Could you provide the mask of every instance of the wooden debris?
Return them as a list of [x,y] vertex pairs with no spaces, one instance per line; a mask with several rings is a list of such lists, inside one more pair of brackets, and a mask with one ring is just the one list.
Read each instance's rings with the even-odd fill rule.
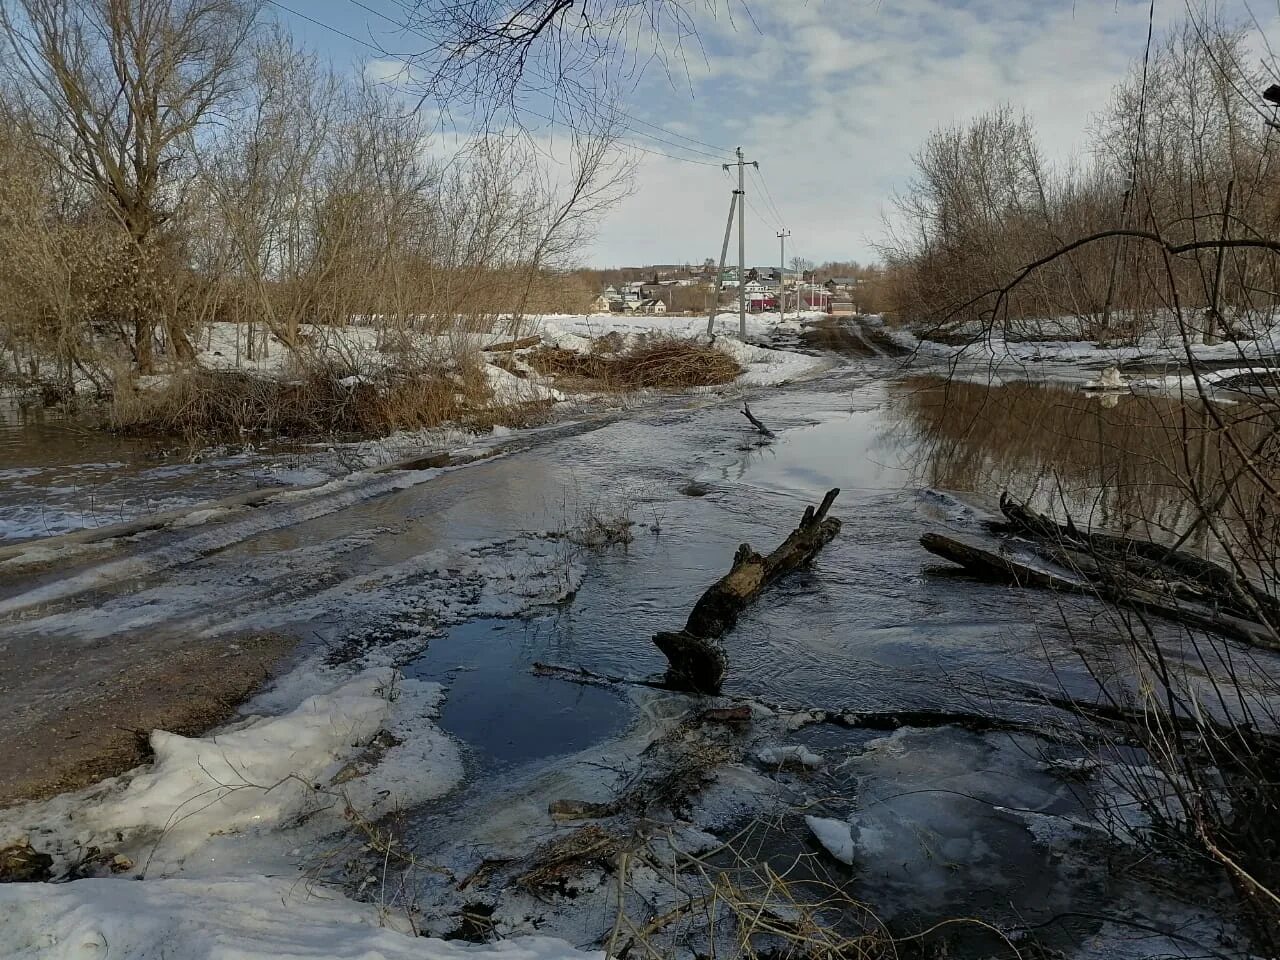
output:
[[836,488],[829,491],[817,509],[809,505],[797,527],[778,548],[765,557],[757,553],[746,543],[737,549],[730,571],[706,591],[695,605],[682,631],[656,633],[654,642],[669,660],[668,684],[674,688],[713,694],[719,692],[728,664],[727,655],[718,640],[735,625],[739,615],[773,581],[808,564],[840,531],[840,521],[826,514],[840,490]]
[[569,834],[556,838],[535,851],[527,868],[515,878],[516,884],[527,890],[546,893],[560,891],[573,875],[590,866],[604,866],[613,860],[626,844],[626,838],[616,836],[595,825],[587,825]]
[[933,532],[920,537],[923,548],[959,565],[974,576],[1024,586],[1095,597],[1115,605],[1150,613],[1193,627],[1215,632],[1267,649],[1280,649],[1280,638],[1271,624],[1280,623],[1277,601],[1255,585],[1244,582],[1232,572],[1204,558],[1149,541],[1078,530],[1072,523],[1059,524],[1002,495],[1001,508],[1007,523],[992,525],[995,532],[1012,532],[1028,539],[1025,549],[1062,571],[1057,573],[1003,549],[992,550],[969,541]]
[[775,434],[754,416],[747,403],[744,401],[742,412],[759,433],[765,437],[771,439],[775,438]]

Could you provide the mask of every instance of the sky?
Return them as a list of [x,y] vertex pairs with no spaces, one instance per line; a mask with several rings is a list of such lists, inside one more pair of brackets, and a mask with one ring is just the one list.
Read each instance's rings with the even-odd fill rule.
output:
[[[595,267],[694,262],[719,253],[733,183],[721,167],[738,145],[760,168],[747,177],[746,247],[748,263],[777,263],[779,229],[789,229],[786,259],[874,261],[892,197],[911,177],[913,154],[933,128],[962,122],[1004,102],[1026,110],[1037,126],[1044,152],[1054,163],[1066,163],[1083,152],[1092,116],[1106,104],[1111,89],[1145,50],[1150,0],[745,0],[687,0],[697,20],[698,40],[663,68],[656,60],[629,78],[620,92],[636,160],[633,191],[607,215],[581,259]],[[355,69],[389,72],[399,65],[378,53],[422,46],[421,38],[399,36],[387,18],[404,17],[399,0],[270,0],[276,12],[305,42]],[[1280,46],[1276,0],[1222,0],[1220,10],[1229,19],[1253,20]],[[1187,0],[1155,0],[1156,32],[1185,16]]]

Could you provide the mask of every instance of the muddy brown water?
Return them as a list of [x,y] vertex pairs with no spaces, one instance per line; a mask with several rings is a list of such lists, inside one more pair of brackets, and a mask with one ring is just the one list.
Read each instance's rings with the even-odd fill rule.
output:
[[[421,810],[411,837],[426,856],[474,798],[491,795],[515,771],[552,763],[622,732],[633,720],[626,701],[610,691],[531,676],[533,661],[556,662],[611,674],[657,675],[665,664],[649,639],[657,630],[674,628],[743,541],[763,550],[781,539],[830,486],[842,488],[834,509],[845,528],[809,571],[788,579],[743,618],[730,638],[730,692],[797,706],[863,709],[977,709],[1022,718],[1043,715],[1040,690],[1089,694],[1095,687],[1076,654],[1080,644],[1105,646],[1119,639],[1089,602],[1004,589],[941,573],[917,542],[920,532],[939,525],[973,532],[979,512],[1003,486],[1049,510],[1062,505],[1045,487],[1046,475],[1062,477],[1071,503],[1118,530],[1154,513],[1173,530],[1185,506],[1152,465],[1171,464],[1170,408],[1132,397],[1110,407],[1065,386],[949,382],[928,372],[905,375],[884,357],[859,357],[828,377],[785,390],[750,390],[751,407],[779,436],[764,447],[732,404],[676,397],[663,407],[547,442],[277,529],[246,530],[243,537],[169,567],[0,620],[0,657],[35,664],[34,649],[86,663],[81,683],[101,684],[93,662],[128,658],[131,639],[145,631],[149,657],[245,623],[298,638],[293,663],[343,647],[377,652],[380,637],[404,638],[405,606],[351,601],[369,579],[458,541],[505,542],[516,532],[560,529],[577,503],[627,513],[635,523],[634,542],[587,556],[585,578],[573,601],[511,619],[484,619],[438,629],[415,622],[421,645],[400,659],[405,671],[450,687],[440,723],[465,746],[469,781],[446,806]],[[953,868],[970,895],[912,905],[921,920],[971,908],[989,916],[1039,922],[1069,902],[1099,908],[1098,895],[1045,870],[1044,854],[1010,842],[973,865],[959,860]],[[70,678],[59,689],[38,675],[15,675],[2,692],[6,722],[82,695]],[[144,541],[149,548],[170,548],[200,533],[169,531]],[[910,897],[910,882],[885,886],[883,896]],[[965,745],[942,743],[937,756],[964,756]],[[996,873],[1007,879],[993,895],[987,880]],[[692,482],[705,496],[685,496]],[[801,830],[790,842],[811,844]]]

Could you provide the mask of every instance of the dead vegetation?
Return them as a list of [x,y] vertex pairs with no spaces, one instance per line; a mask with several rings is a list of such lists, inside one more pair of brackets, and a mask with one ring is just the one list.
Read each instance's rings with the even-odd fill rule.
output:
[[642,337],[630,343],[624,343],[622,338],[610,335],[593,341],[593,349],[586,354],[548,345],[527,354],[527,362],[537,372],[566,383],[577,383],[596,390],[623,391],[650,389],[679,389],[727,384],[744,372],[736,360],[710,345],[673,337],[657,336]]
[[157,388],[127,388],[116,393],[107,412],[110,428],[127,434],[180,436],[192,442],[279,436],[298,438],[334,435],[382,436],[398,430],[414,430],[448,423],[489,424],[514,418],[497,404],[479,364],[409,359],[404,363],[380,369],[355,367],[339,363],[309,363],[295,376],[265,377],[242,371],[192,368],[179,371]]
[[[477,334],[491,340],[518,338],[527,313],[585,309],[592,292],[569,270],[598,216],[625,191],[627,167],[606,124],[574,135],[554,165],[525,140],[480,134],[446,161],[430,148],[432,125],[421,111],[408,110],[389,87],[307,51],[255,0],[192,4],[161,0],[103,3],[15,0],[0,6],[0,263],[0,379],[47,398],[128,396],[133,379],[170,375],[173,386],[112,415],[122,425],[221,436],[281,428],[286,433],[397,428],[437,422],[456,408],[448,380],[472,401],[466,370]],[[277,386],[203,372],[212,327],[235,331],[234,366],[253,366],[273,350],[310,366],[310,339],[361,325],[377,329],[379,344],[431,337],[442,368],[390,370],[377,390],[338,390],[326,366]],[[327,402],[341,408],[331,417],[316,409]]]

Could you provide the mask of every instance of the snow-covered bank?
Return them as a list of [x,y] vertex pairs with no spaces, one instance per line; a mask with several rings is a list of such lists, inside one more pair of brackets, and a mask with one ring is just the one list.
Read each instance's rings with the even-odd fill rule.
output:
[[1042,364],[1072,364],[1099,369],[1106,366],[1150,366],[1186,367],[1192,363],[1217,364],[1253,361],[1280,356],[1280,324],[1263,330],[1256,337],[1205,345],[1196,337],[1183,338],[1176,333],[1147,335],[1115,342],[1101,342],[1063,337],[1054,339],[1014,339],[994,332],[978,331],[958,342],[942,343],[903,327],[886,325],[885,330],[899,344],[921,355],[977,363]]
[[383,907],[352,902],[327,889],[316,888],[289,878],[253,876],[244,878],[204,880],[174,879],[134,883],[123,880],[89,879],[61,885],[13,884],[0,886],[0,952],[13,960],[84,960],[110,957],[131,960],[281,960],[481,960],[601,960],[603,953],[579,951],[560,939],[529,937],[483,945],[413,936],[409,923]]
[[[592,339],[614,334],[626,337],[661,336],[692,340],[707,338],[707,317],[620,314],[528,315],[515,328],[523,337],[541,336],[545,343],[582,352],[589,351]],[[781,321],[777,313],[748,314],[745,343],[740,337],[738,314],[724,312],[715,318],[715,344],[747,368],[738,382],[760,386],[781,383],[824,365],[813,357],[751,345],[778,329],[799,329],[800,319],[813,320],[825,314],[811,313]],[[476,352],[482,359],[485,374],[498,399],[507,402],[563,401],[568,397],[523,369],[520,377],[492,362],[496,357],[483,351],[505,338],[502,333],[470,333],[445,336],[411,335],[407,344],[426,355],[445,354],[460,348]],[[268,337],[269,348],[249,359],[243,331],[234,324],[214,323],[203,338],[197,361],[208,369],[235,370],[273,376],[288,375],[293,360],[289,349],[273,337]],[[309,351],[340,358],[352,365],[372,371],[393,367],[404,352],[385,348],[383,333],[376,327],[356,325],[346,327],[306,328],[302,331]]]

